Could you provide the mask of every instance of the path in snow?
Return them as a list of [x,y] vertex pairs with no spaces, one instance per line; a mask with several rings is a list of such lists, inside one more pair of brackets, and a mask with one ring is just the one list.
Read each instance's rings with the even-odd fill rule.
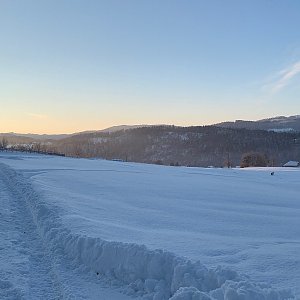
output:
[[1,202],[0,223],[0,261],[1,265],[0,278],[0,298],[4,299],[7,297],[13,299],[20,299],[24,298],[31,299],[41,299],[46,295],[52,299],[57,299],[61,298],[60,290],[52,270],[51,262],[37,233],[30,214],[27,208],[26,204],[16,190],[10,189],[9,178],[3,167],[0,170],[0,196]]
[[22,193],[24,189],[31,189],[31,186],[26,186],[27,183],[15,181],[16,175],[12,170],[3,164],[0,164],[0,202],[1,206],[0,217],[0,299],[9,299],[13,300],[24,299],[49,299],[53,300],[58,299],[87,299],[120,300],[130,299],[125,295],[119,293],[119,292],[109,289],[94,276],[93,278],[79,269],[75,269],[67,259],[58,252],[53,254],[45,245],[43,240],[40,236],[25,198]]

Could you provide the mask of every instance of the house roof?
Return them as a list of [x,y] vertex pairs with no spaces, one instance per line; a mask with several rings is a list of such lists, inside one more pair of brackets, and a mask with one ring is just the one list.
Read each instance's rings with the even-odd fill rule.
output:
[[297,161],[289,161],[282,166],[287,167],[298,167],[299,166],[299,162]]

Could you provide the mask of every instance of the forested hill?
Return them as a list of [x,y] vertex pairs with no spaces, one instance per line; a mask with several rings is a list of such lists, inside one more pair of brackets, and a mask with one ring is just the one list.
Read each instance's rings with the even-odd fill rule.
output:
[[223,166],[229,162],[233,166],[240,165],[242,155],[249,152],[257,152],[265,156],[271,165],[281,165],[289,160],[300,160],[300,132],[278,132],[259,130],[225,128],[214,126],[181,127],[169,126],[154,126],[114,131],[116,132],[90,132],[78,134],[59,140],[32,140],[26,143],[17,143],[15,135],[13,141],[8,140],[8,148],[20,150],[30,150],[38,152],[57,153],[68,156],[83,157],[94,157],[108,159],[117,159],[127,161],[163,164],[168,165],[207,166]]
[[234,122],[223,122],[215,125],[218,126],[228,128],[241,128],[245,129],[266,130],[280,132],[296,131],[300,132],[300,115],[294,115],[296,116],[291,116],[287,117],[283,116],[280,116],[272,118],[264,119],[256,121],[251,121],[237,120]]
[[187,165],[194,166],[223,166],[225,162],[229,159],[232,165],[239,165],[243,154],[249,152],[258,152],[266,156],[274,165],[281,165],[289,160],[300,160],[300,133],[281,132],[281,133],[269,131],[223,128],[214,126],[194,127],[157,126],[124,130],[111,133],[92,133],[76,135],[56,142],[56,146],[59,151],[67,155],[82,157],[101,157],[107,159],[118,159],[138,162]]

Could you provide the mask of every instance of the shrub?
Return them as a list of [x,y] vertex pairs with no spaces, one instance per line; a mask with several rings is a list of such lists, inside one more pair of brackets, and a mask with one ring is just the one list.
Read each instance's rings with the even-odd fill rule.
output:
[[251,152],[243,154],[241,161],[240,167],[242,168],[247,167],[265,167],[267,166],[269,161],[266,155],[256,152]]

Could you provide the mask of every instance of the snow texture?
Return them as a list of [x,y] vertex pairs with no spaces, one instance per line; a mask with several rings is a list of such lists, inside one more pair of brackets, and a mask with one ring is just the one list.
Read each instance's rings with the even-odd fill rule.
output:
[[[260,283],[238,273],[228,266],[207,267],[197,260],[174,253],[167,249],[162,250],[136,243],[105,239],[101,235],[101,220],[97,223],[94,216],[102,217],[106,215],[94,211],[96,207],[92,199],[88,202],[79,202],[62,188],[68,186],[68,181],[72,181],[72,186],[75,193],[77,188],[68,168],[64,164],[77,168],[76,177],[83,181],[80,187],[81,192],[87,193],[90,187],[87,183],[92,180],[93,176],[87,178],[85,184],[83,174],[79,174],[79,165],[90,172],[96,171],[89,168],[92,164],[102,168],[111,183],[119,178],[107,176],[111,171],[108,166],[113,167],[115,171],[122,172],[127,167],[125,163],[81,160],[62,158],[52,158],[41,156],[26,156],[18,154],[13,156],[5,155],[0,160],[7,165],[1,164],[1,177],[9,191],[13,191],[14,196],[21,203],[25,203],[29,210],[39,236],[46,247],[50,257],[58,257],[61,252],[64,261],[68,261],[73,268],[80,269],[82,273],[97,274],[98,282],[105,282],[112,286],[122,287],[122,291],[127,295],[147,299],[159,300],[168,299],[177,300],[181,299],[249,300],[263,299],[268,300],[295,299],[290,289],[280,289],[272,287],[266,283]],[[166,172],[165,176],[171,176],[173,169],[154,166],[146,166],[144,171],[154,172],[154,176],[161,173]],[[126,218],[133,218],[138,215],[133,208],[133,203],[126,200],[126,207],[121,207]],[[1,289],[9,300],[11,291],[17,295],[18,291],[11,290],[11,281],[0,281]],[[67,298],[72,297],[72,291],[67,292],[69,287],[61,287],[60,297]],[[141,165],[130,164],[131,172],[140,172]],[[101,197],[110,197],[111,209],[115,209],[119,205],[114,205],[111,194],[107,193]],[[90,219],[85,223],[79,224],[80,209],[84,210],[80,216]],[[105,236],[110,234],[113,239],[117,234],[111,228],[110,232],[106,230]],[[123,187],[123,199],[128,197],[126,189],[128,182]],[[60,184],[53,185],[54,179],[61,180],[66,179]],[[152,190],[138,196],[147,197]],[[128,224],[119,224],[122,228],[123,232]],[[151,214],[150,207],[143,207],[147,212]],[[176,169],[174,174],[178,177],[184,168],[178,173]],[[97,190],[93,189],[89,193],[97,194]],[[62,205],[64,195],[68,200]],[[89,214],[89,204],[94,212]],[[57,173],[63,173],[63,177],[57,177]],[[45,164],[46,168],[41,168],[41,164]],[[90,225],[99,228],[93,230]],[[193,245],[191,240],[187,247]],[[78,209],[74,218],[75,208]],[[176,179],[180,183],[180,176]],[[211,249],[212,253],[218,249]],[[48,175],[54,170],[54,174]],[[181,227],[180,222],[176,226]],[[105,201],[99,204],[104,205]]]

